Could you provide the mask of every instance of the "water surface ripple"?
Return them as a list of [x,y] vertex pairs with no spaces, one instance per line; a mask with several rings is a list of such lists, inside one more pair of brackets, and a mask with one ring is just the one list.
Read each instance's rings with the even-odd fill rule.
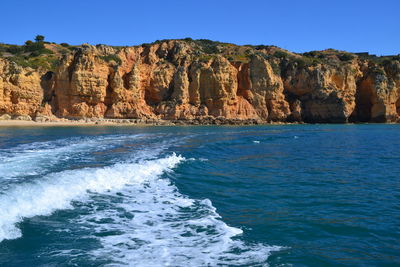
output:
[[400,125],[284,125],[280,126],[219,127],[55,127],[51,128],[21,127],[0,128],[0,266],[7,266],[285,266],[400,266],[400,149]]

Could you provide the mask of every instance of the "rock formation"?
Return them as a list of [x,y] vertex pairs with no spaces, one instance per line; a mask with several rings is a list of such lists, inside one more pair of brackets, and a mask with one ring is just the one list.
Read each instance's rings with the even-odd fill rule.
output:
[[53,116],[67,118],[108,118],[186,120],[215,118],[233,120],[250,120],[268,122],[324,122],[333,123],[356,122],[400,122],[400,56],[376,57],[333,50],[317,51],[301,54],[294,53],[272,46],[244,46],[200,40],[185,39],[181,40],[168,40],[132,47],[111,47],[103,45],[94,46],[85,44],[61,55],[56,69],[51,71],[41,68],[22,67],[7,57],[0,58],[0,115],[7,114],[14,116]]

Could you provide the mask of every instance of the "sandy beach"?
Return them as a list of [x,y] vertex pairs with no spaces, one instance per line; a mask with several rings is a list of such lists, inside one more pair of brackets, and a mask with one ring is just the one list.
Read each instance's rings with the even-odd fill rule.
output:
[[0,127],[29,126],[103,126],[159,126],[190,125],[248,125],[271,124],[291,124],[293,123],[272,122],[268,122],[253,120],[238,120],[232,119],[232,120],[221,118],[206,118],[190,120],[172,120],[142,119],[105,119],[97,118],[73,120],[62,118],[43,121],[12,119],[0,120]]
[[38,122],[34,121],[12,120],[2,120],[0,123],[0,127],[13,127],[17,126],[30,127],[30,126],[35,127],[53,127],[66,126],[64,127],[71,126],[125,126],[132,125],[138,126],[161,125],[173,125],[168,123],[150,123],[140,122],[136,123],[136,122],[123,121],[119,122],[103,121],[74,121],[72,120],[58,121]]

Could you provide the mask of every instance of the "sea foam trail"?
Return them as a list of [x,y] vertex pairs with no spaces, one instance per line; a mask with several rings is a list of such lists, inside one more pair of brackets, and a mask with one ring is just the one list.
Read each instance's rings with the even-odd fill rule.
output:
[[167,171],[184,159],[180,156],[173,155],[171,156],[155,160],[144,161],[140,163],[134,163],[116,164],[110,167],[98,168],[89,168],[52,173],[35,182],[17,185],[6,193],[0,196],[0,242],[5,239],[13,239],[21,237],[21,230],[15,225],[25,218],[29,218],[41,215],[49,215],[56,210],[73,208],[71,204],[72,201],[80,201],[84,202],[88,200],[90,195],[94,193],[103,193],[112,190],[118,190],[129,184],[136,183],[140,183],[149,177],[158,176]]
[[[107,254],[111,262],[110,266],[239,266],[246,265],[266,266],[268,258],[272,251],[280,251],[281,247],[258,244],[248,245],[236,237],[243,233],[241,229],[229,226],[222,221],[209,199],[199,200],[191,199],[179,192],[169,179],[150,174],[145,176],[137,183],[131,183],[123,188],[117,194],[107,191],[108,197],[103,198],[109,203],[102,203],[101,208],[97,205],[87,205],[93,207],[93,212],[73,220],[72,223],[80,225],[84,229],[91,229],[95,230],[87,238],[97,236],[103,247],[89,252],[95,259],[102,258]],[[121,175],[129,175],[130,169],[125,169],[126,173]]]
[[[162,158],[155,158],[175,141],[168,139],[140,150],[135,150],[131,163],[118,163],[108,167],[96,168],[87,168],[51,173],[30,183],[16,184],[0,196],[0,242],[5,239],[14,239],[23,236],[17,225],[26,218],[49,215],[58,210],[74,208],[73,203],[77,201],[86,206],[90,213],[69,220],[76,225],[80,225],[88,234],[88,238],[98,238],[102,247],[88,252],[86,257],[107,258],[110,266],[170,266],[265,265],[270,253],[281,248],[255,244],[249,245],[236,237],[242,233],[241,229],[229,226],[223,222],[210,201],[191,199],[179,192],[169,179],[162,177],[162,173],[168,173],[178,164],[184,160],[182,156],[173,155]],[[127,137],[98,137],[82,142],[75,142],[76,146],[70,147],[69,142],[36,144],[19,147],[22,153],[11,154],[10,158],[17,158],[28,161],[23,153],[35,153],[43,156],[36,162],[40,165],[48,152],[52,156],[68,156],[77,151],[94,151],[101,146],[106,150]],[[60,255],[68,255],[69,251],[59,251]]]
[[80,157],[84,154],[90,153],[96,151],[103,151],[120,143],[143,137],[144,136],[138,134],[139,135],[113,136],[97,136],[89,138],[73,138],[44,142],[38,142],[20,145],[9,149],[0,150],[0,178],[5,179],[9,179],[20,176],[39,175],[45,173],[47,168],[66,161],[72,158]]

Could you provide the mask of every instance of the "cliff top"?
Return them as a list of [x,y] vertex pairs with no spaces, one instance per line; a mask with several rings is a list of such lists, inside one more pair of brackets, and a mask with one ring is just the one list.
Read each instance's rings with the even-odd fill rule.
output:
[[[311,66],[321,64],[337,65],[349,63],[356,59],[363,60],[380,66],[389,60],[400,60],[400,55],[384,56],[371,55],[367,52],[355,53],[330,49],[300,53],[291,52],[273,45],[238,45],[204,39],[199,39],[195,40],[190,38],[158,40],[152,43],[147,43],[135,46],[111,46],[100,44],[93,46],[87,44],[77,45],[70,45],[66,43],[45,42],[44,37],[34,41],[27,40],[24,45],[17,45],[0,43],[0,57],[16,63],[18,65],[44,71],[54,71],[59,64],[63,56],[77,51],[92,48],[105,61],[119,64],[121,61],[118,54],[127,49],[134,48],[148,49],[155,46],[169,48],[177,44],[181,46],[187,46],[186,53],[196,60],[207,61],[211,58],[220,55],[232,62],[248,62],[252,56],[257,55],[272,59],[285,59],[296,62],[301,66]],[[274,67],[277,72],[279,67]]]

